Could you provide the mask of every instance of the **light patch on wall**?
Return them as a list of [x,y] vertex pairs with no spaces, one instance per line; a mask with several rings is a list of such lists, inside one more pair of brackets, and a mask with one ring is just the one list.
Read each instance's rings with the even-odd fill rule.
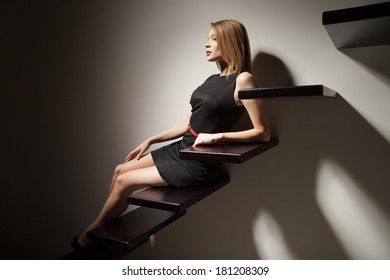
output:
[[278,223],[272,215],[266,211],[262,210],[257,214],[254,223],[253,230],[253,234],[256,247],[259,255],[261,259],[280,259],[278,260],[296,259],[294,255],[290,249],[286,241],[285,237],[281,228]]
[[317,182],[315,195],[319,205],[325,217],[347,255],[352,259],[390,259],[390,221],[371,198],[364,192],[362,187],[337,163],[328,159],[323,159],[320,163],[317,176]]

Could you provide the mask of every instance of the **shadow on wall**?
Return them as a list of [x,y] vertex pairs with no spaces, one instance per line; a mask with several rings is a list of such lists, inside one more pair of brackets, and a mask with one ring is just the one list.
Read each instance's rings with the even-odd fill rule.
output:
[[278,58],[276,56],[263,52],[259,52],[255,57],[253,61],[253,67],[252,72],[255,77],[259,87],[275,87],[292,86],[295,84],[292,76],[286,65]]
[[356,48],[344,49],[340,51],[349,57],[356,62],[374,72],[375,72],[376,76],[380,76],[385,83],[390,86],[390,68],[388,64],[382,61],[387,61],[390,56],[390,45],[384,46],[373,46],[361,48]]
[[[390,199],[388,166],[390,166],[390,144],[372,128],[343,98],[339,97],[335,100],[274,101],[268,106],[273,120],[274,107],[286,112],[285,127],[278,131],[281,143],[274,154],[273,164],[278,165],[268,174],[261,173],[261,178],[257,179],[259,186],[255,191],[260,193],[257,204],[261,206],[254,220],[254,237],[260,257],[270,259],[277,258],[322,259],[346,258],[357,259],[390,259],[390,241],[388,237],[390,232]],[[251,174],[256,174],[254,170],[246,169],[250,174],[241,175],[241,179],[251,176],[246,185],[257,180]],[[272,250],[284,243],[284,249]],[[265,160],[259,158],[255,161]]]
[[[267,101],[273,128],[280,137],[279,153],[281,157],[278,166],[279,177],[273,171],[266,175],[271,186],[259,186],[261,206],[255,217],[253,231],[255,243],[260,257],[268,259],[323,258],[379,259],[390,258],[390,193],[388,187],[390,180],[386,167],[390,166],[390,144],[375,131],[343,98],[333,100],[314,100]],[[287,69],[280,60],[273,56],[261,53],[256,56],[254,63],[254,73],[259,79],[259,85],[272,87],[293,85],[293,80]],[[386,75],[375,61],[369,66]],[[240,185],[250,185],[250,181]],[[239,178],[247,178],[242,174]]]

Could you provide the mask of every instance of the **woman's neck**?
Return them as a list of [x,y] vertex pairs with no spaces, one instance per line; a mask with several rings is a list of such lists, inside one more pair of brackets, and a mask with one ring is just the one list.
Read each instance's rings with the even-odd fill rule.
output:
[[227,64],[228,63],[226,63],[222,61],[218,61],[220,62],[216,62],[217,66],[220,71],[220,75],[223,76],[227,76],[225,75],[233,74],[228,72],[229,68]]

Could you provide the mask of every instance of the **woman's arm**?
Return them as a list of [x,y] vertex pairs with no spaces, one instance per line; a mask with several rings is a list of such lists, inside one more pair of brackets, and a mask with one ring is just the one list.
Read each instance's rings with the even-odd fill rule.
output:
[[126,158],[126,161],[129,161],[135,158],[135,157],[139,160],[149,148],[152,144],[158,143],[174,139],[184,135],[188,128],[189,122],[191,115],[191,111],[182,122],[167,130],[148,138],[136,148],[132,151],[129,154]]
[[193,146],[198,146],[204,144],[211,144],[219,142],[252,142],[269,141],[271,133],[267,115],[264,108],[263,101],[260,99],[246,99],[240,100],[238,97],[238,91],[247,88],[253,88],[257,87],[253,75],[247,72],[243,72],[237,77],[234,95],[237,104],[245,107],[251,120],[253,127],[252,129],[236,132],[228,132],[212,134],[200,133]]

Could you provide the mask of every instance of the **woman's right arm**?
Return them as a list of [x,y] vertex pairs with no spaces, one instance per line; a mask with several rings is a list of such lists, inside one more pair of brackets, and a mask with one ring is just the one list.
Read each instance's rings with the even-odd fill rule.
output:
[[144,156],[144,154],[149,148],[152,144],[158,143],[175,139],[184,135],[188,128],[189,122],[191,116],[191,112],[186,116],[185,120],[171,128],[167,130],[148,138],[136,148],[128,154],[128,155],[125,160],[129,161],[135,158],[138,160]]

